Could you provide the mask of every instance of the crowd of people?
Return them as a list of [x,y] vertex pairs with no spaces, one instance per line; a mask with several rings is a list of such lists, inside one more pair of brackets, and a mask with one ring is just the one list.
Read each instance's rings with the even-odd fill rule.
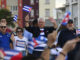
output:
[[[16,27],[15,31],[12,30],[7,27],[7,22],[5,18],[1,19],[0,22],[0,50],[4,50],[14,49],[15,50],[22,52],[23,57],[19,60],[79,60],[80,59],[79,56],[79,52],[80,46],[79,48],[80,42],[79,34],[78,36],[76,33],[76,28],[75,30],[73,20],[69,19],[70,20],[66,23],[68,24],[63,25],[65,24],[61,24],[60,30],[59,28],[57,32],[57,25],[56,21],[52,18],[49,18],[49,20],[52,24],[53,22],[53,26],[49,27],[45,27],[45,22],[44,18],[40,18],[37,20],[36,18],[33,22],[33,26],[30,26],[29,23],[29,16],[28,14],[25,18],[25,26],[24,28],[18,27]],[[57,54],[56,57],[54,53],[53,55],[50,59],[51,53],[51,49],[53,49],[57,47],[62,48],[62,49],[57,57]],[[0,52],[0,58],[4,58],[3,53],[2,55],[1,51]],[[56,42],[56,44],[53,43]],[[57,48],[56,51],[58,51]],[[15,32],[16,34],[13,33]],[[18,60],[20,59],[16,59]],[[53,58],[54,57],[56,58]]]

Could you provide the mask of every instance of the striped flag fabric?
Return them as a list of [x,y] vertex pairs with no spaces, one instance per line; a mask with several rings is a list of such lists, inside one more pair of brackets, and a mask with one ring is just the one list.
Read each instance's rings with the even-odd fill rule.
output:
[[31,55],[33,53],[34,47],[38,45],[38,44],[35,39],[34,37],[32,40],[31,38],[28,42],[28,51]]
[[29,6],[25,6],[24,5],[23,10],[27,12],[31,12],[32,7]]
[[28,50],[30,54],[32,54],[34,49],[35,50],[43,51],[44,49],[47,45],[46,42],[47,44],[47,38],[43,36],[38,36],[37,38],[33,38],[33,39],[29,41],[28,46]]
[[20,51],[12,50],[3,50],[4,54],[5,52],[4,60],[11,60],[13,58],[11,57],[18,56],[22,57],[22,53]]
[[80,29],[76,29],[76,33],[77,35],[80,34]]
[[19,15],[15,15],[13,19],[14,19],[15,22],[17,22],[18,16]]
[[67,11],[69,12],[66,12],[63,20],[62,19],[62,24],[67,24],[67,23],[69,19],[70,14],[71,16],[71,12]]

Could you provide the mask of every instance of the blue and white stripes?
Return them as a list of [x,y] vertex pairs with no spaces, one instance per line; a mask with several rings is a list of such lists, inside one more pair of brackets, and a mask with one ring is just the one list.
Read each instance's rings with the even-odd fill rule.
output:
[[4,50],[4,53],[7,55],[4,56],[4,60],[10,60],[12,57],[17,55],[21,53],[21,52],[14,50]]
[[14,19],[15,22],[17,22],[18,16],[19,15],[15,15],[13,19]]
[[31,8],[33,8],[29,6],[25,6],[24,5],[23,10],[27,12],[31,12]]

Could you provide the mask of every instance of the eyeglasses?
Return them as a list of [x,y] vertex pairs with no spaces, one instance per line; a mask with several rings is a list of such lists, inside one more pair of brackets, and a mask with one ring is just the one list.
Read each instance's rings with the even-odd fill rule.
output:
[[2,28],[6,28],[6,26],[0,26]]

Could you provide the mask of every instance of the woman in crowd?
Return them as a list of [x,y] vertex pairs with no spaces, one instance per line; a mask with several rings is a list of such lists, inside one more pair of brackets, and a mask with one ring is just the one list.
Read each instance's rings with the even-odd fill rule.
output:
[[22,51],[24,57],[26,54],[26,50],[28,42],[28,39],[23,36],[23,29],[19,27],[16,29],[16,32],[17,36],[14,36],[14,34],[12,34],[11,39],[13,41],[13,45],[15,50]]

